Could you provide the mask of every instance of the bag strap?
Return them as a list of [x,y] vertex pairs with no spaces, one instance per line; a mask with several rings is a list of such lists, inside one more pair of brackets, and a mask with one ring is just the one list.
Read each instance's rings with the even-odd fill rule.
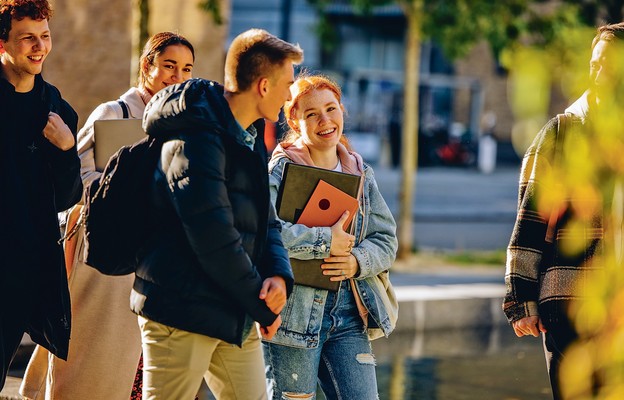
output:
[[129,112],[127,104],[123,100],[119,99],[121,100],[117,100],[117,102],[121,108],[122,109],[123,119],[128,119],[129,117]]
[[[553,168],[562,168],[563,149],[566,133],[569,123],[569,113],[557,114],[557,128],[555,134],[554,156],[553,161]],[[554,243],[556,227],[558,220],[560,211],[559,207],[554,207],[551,211],[548,222],[545,239],[547,243]]]
[[557,167],[559,167],[562,161],[561,160],[563,156],[563,149],[567,128],[569,124],[569,120],[570,114],[566,113],[558,114],[557,117],[558,122],[557,127],[555,142],[555,149],[554,162]]

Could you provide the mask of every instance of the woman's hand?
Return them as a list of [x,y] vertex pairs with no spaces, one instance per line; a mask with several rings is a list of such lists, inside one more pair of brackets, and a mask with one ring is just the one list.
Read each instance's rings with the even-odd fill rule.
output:
[[331,281],[340,281],[352,278],[358,274],[359,270],[359,265],[356,258],[351,254],[344,256],[331,256],[324,259],[325,263],[320,266],[323,271],[323,274],[329,276]]
[[349,211],[345,211],[341,217],[331,228],[331,234],[332,238],[331,241],[330,254],[333,256],[345,256],[349,255],[353,246],[355,242],[355,237],[351,235],[344,231],[343,227],[344,223],[349,216]]

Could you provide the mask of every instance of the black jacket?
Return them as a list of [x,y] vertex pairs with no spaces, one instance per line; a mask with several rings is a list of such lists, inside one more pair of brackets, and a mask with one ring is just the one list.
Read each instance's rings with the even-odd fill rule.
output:
[[[42,134],[50,111],[57,112],[76,136],[78,116],[68,103],[62,99],[58,90],[37,75],[35,79],[35,86],[31,94],[18,94],[7,80],[0,79],[0,193],[0,209],[2,213],[3,239],[0,243],[0,289],[8,301],[1,307],[18,307],[17,302],[24,304],[24,296],[30,296],[29,307],[33,311],[25,326],[32,339],[59,357],[66,359],[70,332],[70,302],[62,246],[58,243],[61,234],[56,214],[70,207],[80,199],[82,190],[80,175],[80,163],[75,146],[71,150],[61,151],[45,139]],[[1,321],[10,324],[16,321]]]
[[160,91],[148,105],[145,112],[144,125],[148,134],[164,140],[160,163],[155,172],[152,209],[160,224],[140,254],[131,303],[135,312],[159,323],[221,339],[234,344],[242,344],[246,314],[263,326],[269,326],[277,318],[258,297],[264,278],[279,275],[286,280],[288,293],[292,291],[293,279],[287,253],[282,244],[280,230],[269,195],[266,150],[259,134],[254,150],[235,140],[241,131],[223,95],[223,89],[216,83],[198,78]]

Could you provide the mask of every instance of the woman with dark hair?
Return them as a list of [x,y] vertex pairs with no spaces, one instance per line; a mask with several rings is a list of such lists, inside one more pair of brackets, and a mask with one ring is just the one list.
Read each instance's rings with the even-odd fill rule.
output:
[[[80,228],[76,235],[66,242],[65,250],[73,319],[69,354],[67,363],[51,355],[46,350],[38,346],[30,361],[20,392],[25,397],[35,399],[43,398],[109,400],[128,400],[131,396],[140,398],[141,370],[137,371],[141,354],[141,337],[136,315],[130,310],[129,300],[135,274],[123,276],[105,276],[84,263],[84,229]],[[179,34],[168,32],[162,32],[152,36],[145,45],[139,64],[138,85],[131,88],[118,99],[100,104],[91,114],[78,134],[78,151],[81,162],[81,177],[85,187],[102,173],[96,170],[94,158],[94,124],[95,120],[128,118],[141,119],[146,105],[153,95],[167,86],[182,82],[192,77],[194,58],[194,48],[188,40]],[[67,229],[71,229],[83,206],[78,205],[69,213]]]

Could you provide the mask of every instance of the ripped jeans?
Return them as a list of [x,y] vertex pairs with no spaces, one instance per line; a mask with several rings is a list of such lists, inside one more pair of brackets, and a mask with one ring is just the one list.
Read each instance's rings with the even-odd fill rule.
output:
[[375,361],[371,346],[361,318],[359,315],[353,294],[347,282],[343,282],[338,292],[329,292],[325,306],[319,343],[317,348],[297,348],[265,342],[263,344],[269,390],[273,392],[272,400],[307,399],[316,399],[317,381],[328,400],[340,399],[345,400],[373,400],[378,399],[377,385],[375,369]]

